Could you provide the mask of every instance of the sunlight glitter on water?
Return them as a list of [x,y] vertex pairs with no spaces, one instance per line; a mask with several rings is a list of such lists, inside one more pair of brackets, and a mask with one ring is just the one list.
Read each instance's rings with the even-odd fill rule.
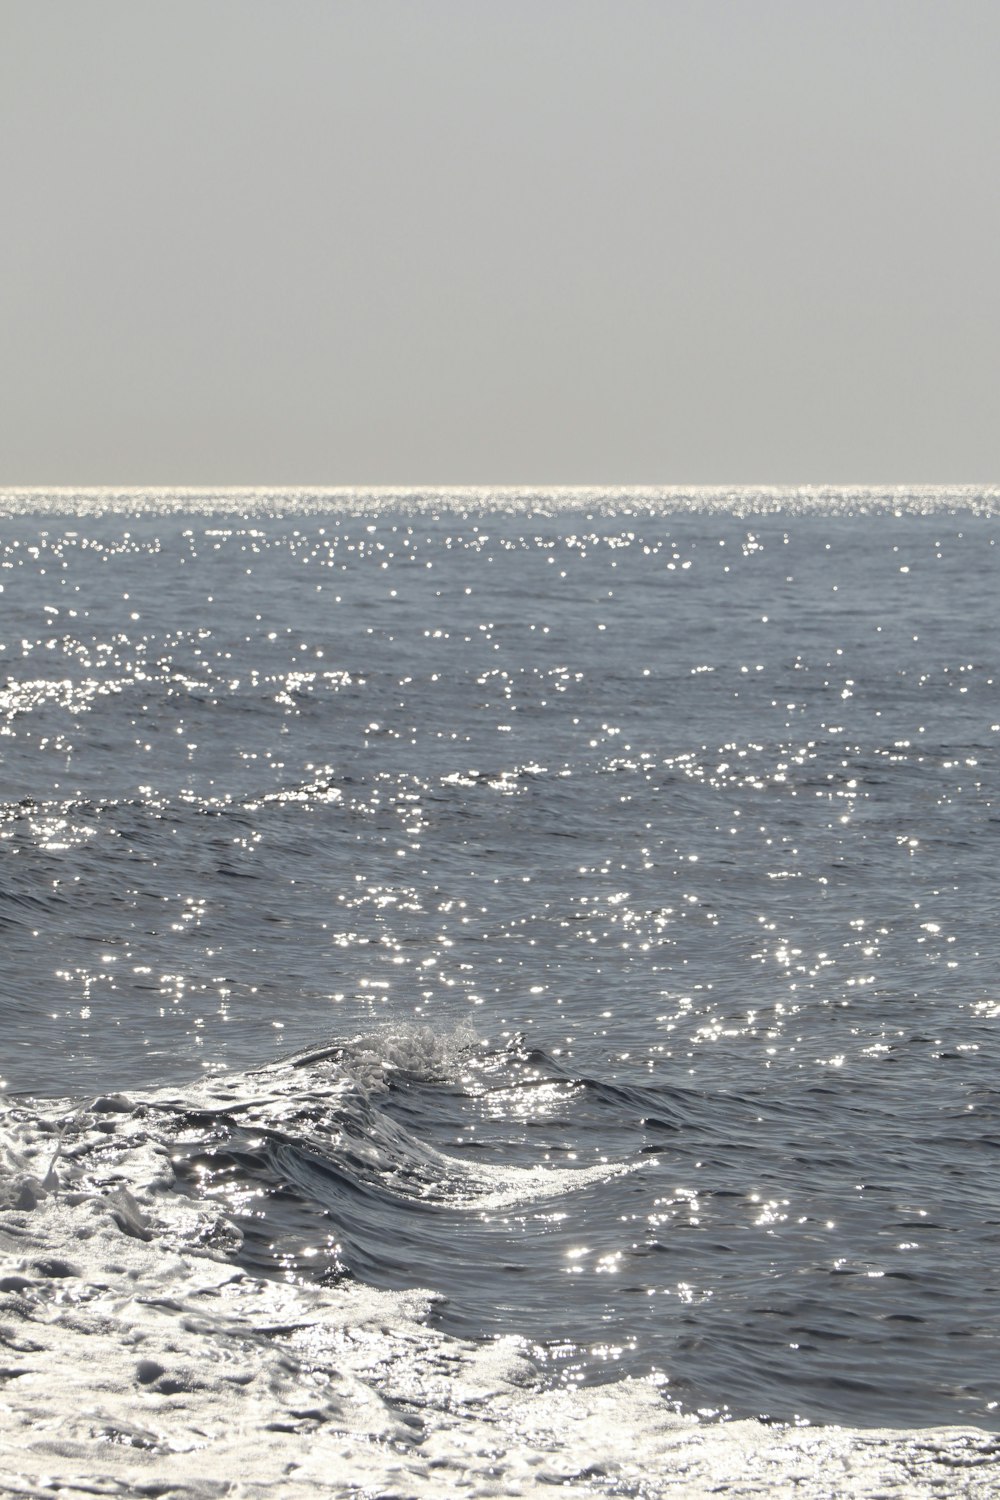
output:
[[[507,1211],[509,1234],[550,1254],[552,1277],[581,1287],[566,1367],[585,1380],[592,1365],[697,1370],[703,1388],[746,1399],[753,1368],[776,1385],[832,1366],[837,1331],[895,1349],[913,1300],[936,1337],[958,1243],[968,1285],[988,1284],[983,1240],[995,1047],[992,943],[981,913],[996,795],[995,523],[983,496],[841,496],[835,503],[763,493],[738,498],[594,497],[573,513],[551,495],[484,514],[480,497],[423,497],[405,517],[383,496],[306,503],[294,517],[272,498],[179,497],[142,515],[140,498],[84,497],[78,517],[13,517],[0,544],[4,606],[0,836],[10,875],[4,904],[7,1068],[16,1088],[103,1089],[121,1075],[139,1084],[257,1065],[294,1046],[414,1019],[442,1033],[473,1016],[483,1041],[524,1049],[527,1060],[455,1097],[405,1098],[434,1148],[485,1163],[589,1168],[637,1153],[641,1170],[547,1219]],[[508,1299],[535,1344],[551,1335],[548,1272],[511,1269]],[[474,1245],[455,1323],[493,1327],[475,1289],[503,1240]],[[663,1336],[657,1319],[631,1310],[648,1299],[702,1320]],[[852,1272],[884,1300],[835,1290]],[[309,1260],[300,1221],[282,1254]],[[805,1286],[812,1311],[800,1319],[792,1304]]]

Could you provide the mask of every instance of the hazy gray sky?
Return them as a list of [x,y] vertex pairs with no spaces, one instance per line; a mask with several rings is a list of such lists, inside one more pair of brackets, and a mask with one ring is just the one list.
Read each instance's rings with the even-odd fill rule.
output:
[[1000,4],[998,0],[0,0],[0,483],[451,483],[997,481],[1000,476]]

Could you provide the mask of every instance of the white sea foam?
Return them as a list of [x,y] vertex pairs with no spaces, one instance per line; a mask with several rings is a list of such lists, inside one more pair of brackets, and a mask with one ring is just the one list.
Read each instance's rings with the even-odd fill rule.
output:
[[111,1095],[80,1112],[12,1105],[2,1151],[3,1207],[0,1211],[1,1485],[6,1494],[35,1497],[154,1494],[180,1497],[404,1495],[548,1495],[554,1485],[573,1495],[781,1497],[961,1495],[986,1500],[1000,1482],[1000,1443],[974,1428],[903,1432],[705,1422],[672,1413],[655,1381],[626,1380],[592,1388],[545,1389],[523,1344],[514,1336],[477,1345],[447,1336],[426,1324],[430,1296],[347,1285],[329,1288],[250,1276],[228,1259],[234,1233],[214,1205],[194,1201],[176,1189],[168,1142],[129,1100]]

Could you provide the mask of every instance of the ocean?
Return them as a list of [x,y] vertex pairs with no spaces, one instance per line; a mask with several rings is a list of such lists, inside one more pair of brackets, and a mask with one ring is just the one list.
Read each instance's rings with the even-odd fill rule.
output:
[[0,1453],[0,1492],[35,1497],[518,1494],[992,1496],[1000,1483],[1000,1022],[995,855],[1000,798],[1000,490],[858,489],[0,491]]

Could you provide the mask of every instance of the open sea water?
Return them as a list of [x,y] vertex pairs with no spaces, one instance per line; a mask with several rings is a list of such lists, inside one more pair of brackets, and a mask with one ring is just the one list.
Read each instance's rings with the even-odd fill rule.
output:
[[233,1238],[218,1252],[247,1276],[292,1287],[427,1289],[427,1339],[518,1343],[539,1393],[641,1378],[672,1414],[908,1428],[955,1422],[1000,1432],[1000,997],[996,855],[1000,799],[1000,495],[973,491],[597,491],[5,493],[0,499],[0,1056],[8,1140],[59,1130],[55,1153],[85,1176],[126,1126],[154,1133],[174,1172],[165,1194],[220,1213]]

